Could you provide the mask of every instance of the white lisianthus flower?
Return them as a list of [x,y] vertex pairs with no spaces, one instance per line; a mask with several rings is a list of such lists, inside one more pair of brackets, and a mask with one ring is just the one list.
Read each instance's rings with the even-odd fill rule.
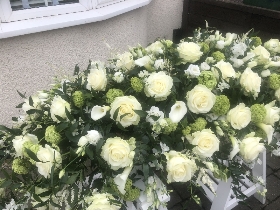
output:
[[232,143],[232,151],[230,152],[229,159],[232,160],[235,155],[240,151],[239,144],[238,140],[234,137],[232,136],[230,136],[230,139]]
[[273,126],[275,123],[275,122],[279,121],[280,117],[279,115],[280,113],[280,108],[276,107],[275,104],[275,100],[271,102],[270,103],[265,105],[266,112],[266,116],[264,120],[263,121],[264,124],[268,124]]
[[263,77],[267,77],[271,75],[271,73],[269,69],[265,69],[267,70],[263,70],[261,73],[262,78]]
[[262,139],[258,137],[247,137],[242,140],[240,144],[240,154],[247,163],[251,162],[257,158],[260,153],[261,152],[265,149],[264,144],[258,142]]
[[153,53],[157,55],[159,54],[163,54],[164,45],[159,41],[157,41],[151,44],[147,47],[146,46],[146,51],[149,53]]
[[130,52],[126,52],[118,56],[118,59],[116,63],[116,67],[119,69],[122,69],[127,72],[128,71],[129,71],[134,67],[134,63],[133,56]]
[[162,101],[167,99],[171,92],[171,88],[173,87],[173,81],[172,77],[169,76],[164,73],[165,72],[160,71],[160,72],[150,74],[150,75],[145,81],[145,86],[144,91],[147,97],[151,97],[155,98],[156,101]]
[[239,59],[232,57],[230,59],[233,63],[233,67],[238,68],[244,64],[244,61],[241,59]]
[[167,181],[168,183],[175,182],[186,182],[190,180],[194,174],[197,169],[196,165],[194,160],[190,159],[185,155],[173,150],[165,154],[167,161],[167,165],[166,169],[168,173],[167,177]]
[[160,70],[164,69],[164,66],[165,64],[163,59],[158,59],[160,60],[156,60],[154,64],[154,66],[157,70],[162,69]]
[[231,126],[235,129],[240,130],[243,128],[244,128],[250,123],[251,119],[251,112],[249,107],[246,107],[244,103],[241,103],[229,111],[227,115],[227,119],[231,124]]
[[245,94],[253,94],[254,99],[255,98],[257,97],[259,92],[260,92],[261,82],[261,77],[256,73],[251,70],[251,68],[246,68],[244,72],[241,75],[240,79],[240,83],[242,87],[243,89],[244,87]]
[[233,53],[234,57],[237,57],[241,55],[242,56],[244,56],[244,54],[247,48],[247,45],[246,44],[241,42],[242,43],[236,43],[232,46],[234,47],[231,47],[231,52]]
[[135,64],[141,67],[144,67],[149,71],[153,70],[152,69],[152,65],[154,64],[153,58],[152,60],[152,56],[147,56],[149,55],[142,57],[136,60],[135,59]]
[[279,53],[280,51],[280,43],[278,39],[270,39],[270,40],[264,43],[264,47],[268,50],[273,53]]
[[32,109],[40,109],[41,101],[38,96],[31,96],[31,98],[33,103],[32,107],[29,103],[29,99],[25,99],[24,102],[26,102],[22,104],[22,109],[26,112]]
[[[216,64],[214,66],[218,68],[221,72],[222,74],[221,76],[224,80],[229,81],[229,78],[234,78],[236,77],[236,73],[232,66],[229,62],[226,62],[222,60],[220,61]],[[214,67],[213,70],[214,68],[214,73],[217,74],[219,73],[217,71]]]
[[255,53],[256,57],[256,62],[257,60],[258,64],[265,64],[269,62],[270,60],[270,53],[262,46],[261,45],[257,46],[254,50],[253,48],[252,52]]
[[219,151],[219,144],[220,142],[216,135],[209,129],[203,129],[202,131],[198,131],[192,134],[192,137],[188,139],[191,144],[196,146],[197,147],[193,148],[193,152],[203,158],[210,157],[212,156],[214,152]]
[[205,61],[207,64],[211,64],[216,62],[214,58],[212,57],[207,57]]
[[203,71],[210,70],[210,65],[209,67],[208,63],[204,62],[200,64],[200,68],[202,72]]
[[86,86],[87,89],[90,90],[92,89],[98,91],[104,91],[106,87],[107,83],[107,79],[106,70],[105,68],[99,68],[101,67],[97,68],[91,69],[89,75],[88,73],[87,82],[88,82]]
[[[142,106],[141,105],[134,96],[124,96],[120,97],[116,97],[112,103],[110,113],[111,119],[113,119],[114,114],[118,108],[119,108],[116,120],[118,122],[124,127],[127,127],[131,125],[138,125],[138,124],[140,120],[140,116],[133,111],[136,110],[142,110]],[[122,116],[126,114],[126,116]]]
[[265,132],[267,136],[267,140],[268,144],[270,144],[272,140],[274,132],[274,127],[273,129],[272,125],[267,125],[263,123],[258,123],[257,126]]
[[122,207],[114,203],[111,202],[116,199],[110,194],[108,193],[96,193],[92,195],[94,196],[84,198],[86,202],[86,203],[91,204],[85,209],[88,210],[118,210]]
[[100,119],[106,115],[107,111],[111,110],[110,109],[110,107],[108,106],[99,106],[97,105],[93,107],[91,111],[91,118],[95,121],[99,120]]
[[39,142],[37,136],[36,136],[32,134],[27,133],[27,134],[23,136],[21,135],[22,136],[17,136],[12,140],[13,144],[13,146],[16,152],[15,156],[18,157],[23,157],[23,144],[26,142],[32,142],[34,144],[38,144]]
[[70,105],[68,102],[61,98],[61,96],[55,96],[52,101],[50,109],[51,117],[55,122],[59,122],[59,121],[56,117],[56,115],[62,117],[60,118],[66,119],[67,117],[65,110],[66,109],[70,112],[71,112]]
[[128,141],[123,139],[119,137],[115,137],[113,138],[108,138],[102,148],[101,157],[110,165],[111,169],[116,170],[130,166],[132,166],[135,153],[134,151],[135,147],[135,139],[131,137]]
[[149,76],[149,72],[145,70],[141,71],[138,73],[138,75],[140,78],[144,78]]
[[187,105],[191,112],[198,114],[199,113],[206,113],[210,111],[215,103],[216,97],[206,86],[199,84],[200,85],[196,85],[192,90],[188,92],[186,97],[187,103]]
[[171,110],[169,114],[169,117],[173,123],[178,123],[184,116],[187,112],[187,108],[185,103],[182,101],[176,101],[176,102],[171,108]]
[[182,63],[184,64],[189,63],[193,63],[199,60],[200,58],[203,54],[204,53],[200,51],[200,46],[197,44],[193,42],[180,42],[182,43],[178,44],[177,50],[179,54],[179,57],[182,58]]
[[217,42],[215,46],[215,48],[219,49],[223,49],[225,45],[225,41],[221,40],[217,41]]
[[128,177],[132,169],[132,167],[126,167],[123,172],[122,174],[118,174],[114,179],[115,184],[116,184],[119,191],[123,194],[127,193],[126,192],[125,189],[125,185]]
[[81,147],[86,146],[84,145],[89,144],[96,145],[98,142],[102,137],[102,136],[98,131],[94,130],[89,130],[91,131],[87,131],[87,135],[81,137],[78,142],[78,146]]
[[124,78],[124,76],[122,72],[115,72],[112,78],[115,82],[119,83],[123,82]]
[[[161,111],[160,111],[158,107],[152,106],[148,112],[147,110],[148,115],[146,117],[146,121],[150,123],[152,125],[157,121],[164,118],[164,113]],[[153,119],[155,118],[159,118],[157,120]]]
[[40,161],[41,162],[36,162],[36,165],[40,174],[46,178],[49,178],[51,173],[51,170],[53,165],[55,166],[54,169],[56,169],[60,167],[62,162],[62,159],[60,153],[56,150],[52,148],[48,145],[46,143],[45,147],[40,147],[38,152],[37,153],[37,157]]
[[192,77],[198,77],[200,74],[200,69],[198,65],[196,65],[190,64],[187,70],[184,70],[185,74],[190,75]]

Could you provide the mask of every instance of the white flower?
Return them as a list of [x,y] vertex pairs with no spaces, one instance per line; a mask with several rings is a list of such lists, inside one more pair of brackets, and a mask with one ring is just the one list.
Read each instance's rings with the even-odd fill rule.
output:
[[65,110],[66,109],[70,112],[71,112],[70,105],[68,102],[61,98],[61,96],[55,96],[52,100],[50,109],[51,117],[54,121],[59,122],[59,121],[56,117],[56,115],[62,117],[60,118],[66,119],[67,117]]
[[231,124],[231,126],[235,129],[240,130],[243,128],[244,128],[250,123],[251,119],[251,112],[249,107],[246,107],[244,103],[241,103],[229,111],[227,115],[227,119]]
[[126,167],[123,172],[122,174],[118,174],[114,179],[115,184],[116,184],[119,191],[123,194],[127,193],[126,192],[125,189],[125,185],[128,177],[132,169],[132,167]]
[[166,169],[168,173],[167,180],[168,183],[173,182],[186,182],[190,180],[194,174],[194,173],[197,169],[196,165],[194,160],[187,158],[187,156],[173,150],[168,153],[165,153],[165,155],[167,160],[167,164]]
[[205,61],[207,64],[215,63],[216,62],[214,58],[212,57],[207,57]]
[[244,87],[245,94],[253,94],[254,99],[255,98],[257,97],[259,92],[260,92],[261,81],[261,77],[256,73],[251,70],[250,68],[246,68],[244,72],[241,75],[240,79],[240,83],[242,87],[243,89]]
[[233,67],[238,68],[244,64],[244,61],[241,59],[239,59],[232,57],[230,59],[233,63]]
[[244,56],[244,53],[247,48],[247,45],[246,44],[241,42],[242,43],[236,43],[232,46],[234,47],[231,47],[231,52],[235,55],[233,56],[237,57],[241,55]]
[[230,85],[223,80],[220,82],[219,81],[218,88],[222,93],[224,89],[229,89],[230,87]]
[[[148,112],[147,110],[148,115],[146,117],[146,121],[150,123],[152,125],[157,121],[160,119],[163,119],[164,117],[164,113],[161,111],[160,111],[158,107],[152,106]],[[158,118],[156,121],[155,118]]]
[[203,54],[204,53],[200,51],[200,46],[197,44],[193,42],[182,42],[178,45],[177,50],[179,54],[179,57],[182,58],[182,63],[184,64],[189,63],[193,63],[199,60],[200,58]]
[[219,151],[219,144],[220,142],[216,135],[209,129],[203,129],[202,131],[198,131],[192,134],[192,138],[188,139],[191,144],[196,146],[197,147],[193,148],[193,152],[202,157],[203,158],[210,157],[212,156],[214,152]]
[[158,59],[160,60],[156,60],[154,64],[154,66],[157,70],[161,69],[162,70],[163,69],[165,64],[163,59]]
[[163,52],[164,45],[159,41],[157,41],[153,43],[147,47],[146,46],[146,51],[149,53],[153,53],[157,55],[158,54],[162,54]]
[[235,155],[240,151],[239,146],[238,140],[234,137],[232,136],[230,136],[230,139],[232,143],[232,151],[230,152],[229,159],[232,160]]
[[89,90],[94,89],[92,90],[100,91],[104,91],[106,87],[107,83],[107,79],[106,70],[105,68],[101,68],[98,66],[100,68],[91,69],[89,75],[88,73],[87,82],[86,88]]
[[162,151],[162,154],[169,151],[171,149],[164,143],[160,142],[160,146]]
[[196,65],[190,64],[187,70],[184,70],[185,74],[190,75],[192,77],[198,77],[200,74],[200,70],[198,65]]
[[161,71],[156,73],[154,72],[147,78],[145,82],[145,86],[144,91],[147,97],[151,97],[155,98],[156,101],[162,101],[167,99],[167,96],[169,96],[171,92],[171,88],[173,87],[173,79],[169,76],[164,73],[164,72]]
[[110,107],[108,106],[102,106],[102,107],[97,105],[93,107],[91,111],[91,118],[95,121],[100,119],[106,115],[107,111],[111,110],[110,109]]
[[142,106],[141,105],[134,96],[124,96],[120,97],[116,97],[112,103],[110,113],[111,119],[113,119],[114,114],[119,107],[117,117],[115,120],[120,123],[123,127],[127,127],[131,125],[136,125],[138,124],[140,120],[140,116],[133,111],[136,110],[142,110]]
[[149,76],[149,72],[145,70],[141,71],[138,73],[138,75],[140,78],[144,78]]
[[196,85],[192,90],[188,92],[186,97],[187,101],[187,105],[191,112],[198,114],[199,113],[206,113],[210,111],[215,103],[216,98],[215,96],[206,86],[199,84],[200,85]]
[[31,96],[31,99],[33,103],[32,107],[29,103],[29,99],[25,99],[24,101],[26,102],[22,105],[22,109],[26,112],[32,109],[40,109],[41,101],[38,96]]
[[116,170],[130,166],[132,166],[135,153],[134,151],[135,147],[135,139],[131,137],[128,141],[124,140],[119,137],[115,137],[113,138],[108,138],[102,148],[101,157],[110,165],[111,169]]
[[267,140],[268,144],[270,144],[272,140],[274,131],[274,127],[273,129],[272,125],[267,125],[263,123],[258,123],[257,126],[263,130],[266,134],[267,136]]
[[261,74],[262,77],[266,77],[270,76],[271,73],[269,69],[265,69],[267,70],[263,70],[261,73]]
[[264,124],[268,124],[273,126],[275,123],[275,122],[279,121],[280,117],[279,115],[280,113],[280,108],[276,107],[275,104],[275,100],[271,102],[270,103],[265,105],[266,112],[266,116],[263,122]]
[[258,64],[265,64],[269,62],[270,60],[270,53],[262,46],[261,45],[257,46],[254,50],[253,48],[252,52],[255,53],[256,57],[256,62],[257,60]]
[[217,49],[223,49],[225,45],[225,41],[221,40],[217,41],[217,42],[215,46]]
[[259,141],[262,139],[258,137],[248,137],[244,139],[243,139],[240,144],[240,153],[243,158],[246,162],[251,162],[257,158],[260,152],[262,152],[265,148],[263,143],[259,143]]
[[37,95],[41,102],[41,103],[45,103],[43,102],[47,101],[48,97],[49,99],[49,94],[43,91],[37,91],[38,94]]
[[201,63],[200,67],[201,71],[210,70],[210,66],[205,62],[204,62],[202,63]]
[[154,62],[151,57],[152,56],[147,56],[149,55],[145,56],[136,60],[135,59],[135,64],[141,67],[145,67],[146,69],[150,71],[151,69],[152,71],[152,65]]
[[225,44],[227,46],[231,44],[233,40],[237,38],[237,34],[233,33],[226,33]]
[[91,131],[87,131],[87,135],[81,137],[78,142],[78,146],[81,147],[82,147],[89,143],[89,144],[96,145],[98,142],[102,137],[102,136],[98,131],[94,130],[89,130]]
[[38,152],[37,153],[37,157],[40,161],[41,162],[36,162],[36,165],[40,174],[46,178],[49,178],[51,173],[52,168],[53,164],[55,166],[54,169],[56,169],[60,167],[62,162],[61,156],[59,152],[48,145],[46,143],[45,147],[40,147]]
[[279,53],[280,51],[280,43],[278,39],[270,39],[270,40],[264,43],[264,47],[268,50],[273,53]]
[[172,122],[177,123],[182,119],[187,112],[187,108],[185,103],[182,101],[176,101],[176,102],[171,108],[171,110],[169,114],[169,118],[170,118]]
[[124,80],[124,76],[122,72],[115,72],[113,77],[112,78],[115,82],[120,83]]
[[126,52],[118,56],[118,59],[116,63],[116,67],[119,69],[123,69],[125,71],[129,71],[134,67],[134,63],[133,56],[130,52]]
[[256,56],[255,53],[251,52],[248,52],[246,56],[242,59],[244,63],[245,62],[246,62],[250,60]]
[[117,205],[118,204],[111,202],[116,199],[110,194],[108,193],[95,193],[94,195],[90,197],[86,197],[85,199],[86,203],[91,204],[85,209],[88,210],[119,210],[121,206]]
[[[229,78],[235,78],[235,75],[236,73],[232,66],[229,62],[226,62],[222,60],[220,61],[215,65],[214,66],[216,67],[221,71],[222,75],[221,74],[222,79],[227,80],[225,81],[229,81]],[[216,72],[217,75],[217,71],[214,67],[214,71]]]
[[37,136],[27,133],[29,134],[27,134],[23,136],[16,136],[15,139],[12,140],[14,149],[15,149],[16,153],[15,157],[23,157],[23,144],[26,142],[32,142],[34,144],[38,144],[39,142]]
[[276,90],[274,95],[275,95],[276,98],[279,102],[280,100],[280,88]]

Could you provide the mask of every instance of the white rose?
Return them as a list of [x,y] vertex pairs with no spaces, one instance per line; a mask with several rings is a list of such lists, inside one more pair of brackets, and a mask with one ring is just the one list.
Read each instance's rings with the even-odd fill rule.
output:
[[167,161],[167,165],[166,169],[168,173],[167,177],[167,181],[168,183],[173,182],[186,182],[190,180],[194,174],[194,173],[197,169],[195,162],[195,161],[190,159],[186,157],[186,155],[180,153],[173,150],[168,153],[165,153],[165,154]]
[[115,82],[120,83],[124,80],[124,76],[122,72],[115,72],[113,77],[112,78]]
[[115,200],[113,196],[111,194],[105,193],[100,193],[102,194],[97,193],[90,197],[86,197],[86,202],[90,204],[86,209],[87,210],[119,210],[120,208],[121,207],[114,203],[112,203],[112,200]]
[[214,66],[216,67],[221,71],[222,75],[221,75],[224,80],[229,81],[229,78],[235,78],[236,73],[232,66],[229,62],[226,62],[222,60],[220,61],[215,65]]
[[164,53],[163,52],[164,45],[159,41],[157,41],[153,43],[147,47],[146,46],[146,51],[149,53],[160,54]]
[[102,148],[101,156],[111,167],[111,169],[116,170],[129,166],[132,166],[135,153],[134,151],[135,147],[135,139],[131,137],[128,141],[124,140],[119,137],[115,137],[113,138],[108,138]]
[[259,141],[262,139],[258,137],[248,137],[244,139],[243,139],[240,144],[240,153],[243,158],[246,162],[251,162],[257,158],[260,152],[262,152],[265,148],[263,143],[259,143]]
[[249,107],[246,107],[244,103],[241,103],[234,108],[229,111],[227,115],[227,119],[231,124],[231,125],[234,129],[238,129],[239,130],[246,127],[250,122],[251,120],[251,112]]
[[36,162],[36,165],[40,174],[46,178],[49,178],[51,173],[51,170],[53,165],[55,166],[54,169],[56,169],[60,167],[62,162],[61,154],[56,150],[52,148],[48,145],[45,145],[45,149],[44,147],[40,147],[38,152],[37,153],[37,157],[40,161],[41,162]]
[[182,42],[178,45],[177,50],[179,54],[179,57],[183,59],[182,63],[186,64],[187,63],[193,63],[199,60],[200,58],[203,54],[204,53],[200,51],[200,46],[193,42]]
[[276,98],[279,102],[280,100],[280,88],[276,90],[274,95],[275,95]]
[[87,82],[88,82],[86,86],[87,89],[90,90],[92,89],[98,91],[104,91],[106,87],[107,83],[106,69],[104,68],[99,69],[95,68],[96,69],[91,69],[89,75],[88,73]]
[[200,69],[198,65],[196,65],[190,64],[187,70],[183,71],[186,72],[184,73],[191,76],[192,77],[198,77],[200,74]]
[[275,104],[275,100],[271,102],[270,103],[265,105],[266,112],[266,116],[263,122],[264,124],[268,124],[274,126],[274,123],[278,121],[279,121],[280,117],[279,115],[280,111],[280,108],[276,107]]
[[198,114],[199,113],[206,113],[210,111],[215,103],[216,97],[206,86],[199,84],[200,85],[196,85],[192,90],[188,92],[186,97],[187,101],[187,105],[191,112]]
[[27,134],[23,136],[16,136],[15,139],[12,140],[14,149],[15,149],[16,153],[15,157],[23,157],[23,144],[26,142],[32,142],[34,144],[38,144],[39,142],[37,136],[36,136],[32,134]]
[[256,73],[251,70],[250,68],[246,68],[244,72],[242,74],[240,80],[240,85],[244,88],[245,94],[253,94],[254,98],[256,98],[257,97],[259,92],[260,92],[261,81],[261,77]]
[[[118,108],[119,108],[117,116],[116,121],[120,123],[123,127],[127,127],[131,125],[136,125],[138,124],[140,120],[140,116],[133,111],[136,110],[142,110],[142,106],[141,105],[134,96],[123,96],[121,97],[116,97],[112,103],[111,105],[110,116],[111,114],[111,119],[113,119],[114,114]],[[125,114],[127,115],[121,118],[121,116],[125,115]]]
[[133,56],[130,52],[126,52],[118,56],[118,59],[116,63],[116,67],[119,69],[122,69],[126,71],[130,71],[134,66],[134,63]]
[[265,64],[269,62],[270,60],[270,53],[262,46],[260,45],[258,46],[254,49],[252,51],[257,56],[256,58],[256,62],[257,60],[258,64]]
[[70,104],[59,96],[55,96],[52,101],[50,109],[51,117],[54,121],[59,122],[59,121],[56,117],[56,115],[62,117],[60,118],[66,119],[67,117],[65,110],[66,108],[71,113]]
[[270,39],[270,40],[264,43],[264,47],[271,52],[275,53],[279,53],[280,51],[280,43],[278,39]]
[[202,131],[198,131],[192,134],[192,137],[188,139],[191,144],[193,145],[197,145],[194,149],[193,147],[193,152],[200,156],[204,158],[206,157],[210,157],[212,156],[214,152],[219,151],[219,144],[220,142],[216,135],[209,129],[203,129]]
[[31,96],[31,98],[33,103],[32,107],[29,103],[29,99],[25,99],[24,101],[26,102],[24,104],[23,102],[22,109],[26,112],[32,109],[40,109],[41,101],[38,96]]
[[167,96],[169,96],[171,92],[171,88],[173,87],[173,79],[169,76],[164,73],[164,72],[161,71],[156,73],[154,71],[145,81],[145,86],[144,91],[147,97],[151,97],[155,98],[156,101],[162,101],[167,99]]

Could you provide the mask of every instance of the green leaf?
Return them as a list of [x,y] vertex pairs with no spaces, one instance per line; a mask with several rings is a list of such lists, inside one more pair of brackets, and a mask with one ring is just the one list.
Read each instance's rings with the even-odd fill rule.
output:
[[15,107],[18,108],[22,108],[22,105],[26,102],[23,102],[19,104]]
[[78,65],[76,63],[74,71],[74,75],[78,75],[80,70]]
[[76,174],[71,175],[66,182],[66,184],[72,185],[71,184],[75,183],[76,180],[79,175],[79,173],[74,173]]
[[148,179],[149,175],[149,168],[148,164],[143,164],[143,170],[144,178],[147,179]]
[[70,113],[66,107],[65,108],[65,112],[67,117],[71,122],[72,120],[73,122],[74,118]]
[[[45,206],[47,203],[47,201],[44,202],[40,201],[42,202],[38,201],[38,205],[37,203],[34,207],[33,205],[33,208],[36,209],[40,207]],[[36,200],[35,197],[34,199]],[[33,194],[33,196],[34,196],[34,195]],[[38,197],[37,196],[37,198],[38,198]]]
[[180,83],[182,81],[180,80],[176,77],[172,77],[174,83]]
[[103,146],[104,140],[102,137],[98,142],[96,146],[96,152],[98,152],[101,148]]
[[66,122],[62,122],[64,123],[60,123],[56,128],[57,132],[60,132],[68,127],[68,123]]
[[118,107],[115,111],[113,115],[113,118],[116,122],[116,118],[117,119],[120,107]]
[[55,115],[55,116],[57,119],[58,120],[62,122],[66,120],[58,115]]
[[91,160],[94,160],[94,154],[92,149],[88,146],[87,146],[85,150],[87,155],[88,155]]
[[141,117],[146,117],[148,113],[142,110],[133,110],[135,113]]
[[26,93],[23,94],[21,93],[17,90],[17,91],[20,96],[20,97],[25,99],[27,97],[25,95]]
[[43,202],[40,197],[36,194],[35,193],[32,195],[35,200],[40,203]]
[[65,94],[67,90],[66,86],[66,82],[64,80],[63,84],[62,89]]
[[29,157],[33,160],[37,162],[41,162],[34,153],[30,150],[26,148],[25,149],[25,150]]
[[29,105],[33,107],[33,103],[34,105],[32,97],[30,95],[29,100]]
[[86,125],[83,130],[81,134],[82,136],[83,134],[83,136],[87,134],[87,132],[90,128],[90,124],[86,124]]
[[1,183],[0,188],[4,188],[9,187],[12,183],[12,181],[10,180],[5,180]]
[[123,127],[118,121],[116,124],[119,129],[123,131],[129,131]]
[[52,192],[52,190],[48,190],[48,191],[43,192],[39,194],[36,194],[40,197],[44,197],[49,196]]
[[50,201],[51,205],[60,209],[63,207],[59,205],[52,200],[52,198],[51,196]]

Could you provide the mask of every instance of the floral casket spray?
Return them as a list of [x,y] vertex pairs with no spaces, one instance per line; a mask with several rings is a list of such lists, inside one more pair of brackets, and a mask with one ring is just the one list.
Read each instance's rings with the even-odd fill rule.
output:
[[[259,37],[252,37],[247,33],[239,36],[233,33],[222,34],[218,31],[208,28],[194,30],[194,36],[183,39],[179,44],[163,39],[155,41],[145,48],[139,45],[121,54],[117,54],[106,62],[90,62],[87,69],[82,71],[76,66],[74,72],[74,76],[56,80],[49,90],[38,91],[35,95],[28,97],[19,92],[25,101],[16,107],[22,109],[24,114],[13,119],[13,127],[0,126],[0,149],[1,158],[0,205],[2,209],[24,209],[28,208],[41,209],[109,209],[113,210],[130,208],[147,209],[167,209],[170,192],[166,185],[179,181],[191,193],[198,183],[212,187],[207,170],[216,178],[226,180],[230,177],[234,181],[247,177],[258,182],[258,178],[252,176],[249,170],[240,162],[240,158],[250,166],[256,162],[259,154],[266,149],[276,155],[280,155],[279,143],[275,136],[279,127],[280,73],[280,45],[278,39],[271,39],[263,44]],[[237,184],[232,188],[238,198],[244,198]],[[194,195],[190,195],[197,202],[201,201]]]

